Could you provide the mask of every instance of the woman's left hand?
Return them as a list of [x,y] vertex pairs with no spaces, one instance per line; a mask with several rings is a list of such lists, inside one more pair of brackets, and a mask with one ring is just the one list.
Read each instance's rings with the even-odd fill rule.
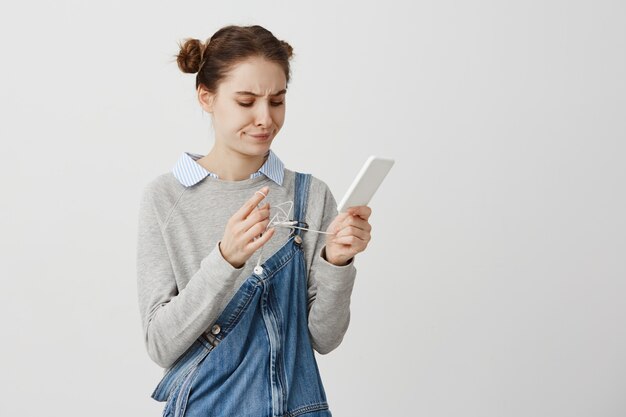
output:
[[326,260],[331,263],[337,266],[345,266],[358,253],[364,251],[371,239],[371,226],[368,220],[371,214],[371,208],[365,205],[350,207],[346,212],[340,213],[337,216],[329,226],[327,232],[335,234],[326,235],[325,252]]

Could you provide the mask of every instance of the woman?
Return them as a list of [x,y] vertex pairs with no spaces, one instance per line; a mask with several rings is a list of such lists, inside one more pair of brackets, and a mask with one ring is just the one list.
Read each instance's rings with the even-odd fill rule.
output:
[[195,39],[187,39],[176,58],[181,71],[196,74],[196,90],[200,106],[211,115],[216,143],[207,155],[183,152],[171,171],[160,175],[147,185],[141,197],[137,252],[138,298],[146,346],[150,358],[164,369],[164,375],[151,397],[165,402],[164,416],[331,416],[313,350],[324,355],[339,346],[350,322],[350,298],[356,275],[354,256],[365,249],[370,239],[369,206],[352,207],[347,213],[337,214],[336,201],[326,184],[314,176],[289,170],[269,147],[284,123],[291,46],[260,26],[228,26],[218,30],[205,45]]

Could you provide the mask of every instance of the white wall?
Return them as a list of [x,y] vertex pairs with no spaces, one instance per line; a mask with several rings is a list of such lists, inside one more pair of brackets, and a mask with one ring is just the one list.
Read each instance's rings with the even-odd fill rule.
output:
[[0,415],[159,416],[163,406],[149,397],[162,372],[144,350],[136,298],[135,251],[139,191],[155,176],[169,170],[183,150],[204,153],[212,146],[209,118],[201,112],[194,95],[194,76],[181,73],[172,60],[178,41],[188,36],[206,38],[225,24],[261,24],[295,47],[286,123],[272,147],[291,169],[310,172],[327,182],[339,200],[369,154],[395,157],[396,164],[372,202],[372,240],[366,252],[357,256],[358,277],[352,297],[352,323],[340,348],[318,359],[331,407],[335,416],[625,416],[626,330],[626,194],[626,40],[625,3],[616,1],[456,1],[246,2],[15,1],[0,7],[1,202],[0,207],[2,358]]

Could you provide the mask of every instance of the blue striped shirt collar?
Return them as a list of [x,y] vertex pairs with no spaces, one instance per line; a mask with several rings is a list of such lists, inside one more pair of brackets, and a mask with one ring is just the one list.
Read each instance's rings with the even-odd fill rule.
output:
[[[172,172],[179,182],[185,186],[189,187],[199,182],[208,176],[218,179],[217,174],[209,171],[195,161],[204,155],[187,152],[183,152],[172,170]],[[282,185],[284,176],[284,164],[270,148],[269,154],[265,162],[257,172],[251,174],[249,178],[254,178],[264,174],[279,185]]]

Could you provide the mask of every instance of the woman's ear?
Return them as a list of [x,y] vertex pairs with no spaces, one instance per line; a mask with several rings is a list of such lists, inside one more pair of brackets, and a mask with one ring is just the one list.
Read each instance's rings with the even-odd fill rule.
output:
[[208,113],[213,113],[213,104],[215,97],[215,95],[211,93],[205,88],[200,84],[197,89],[197,94],[198,100],[202,108]]

